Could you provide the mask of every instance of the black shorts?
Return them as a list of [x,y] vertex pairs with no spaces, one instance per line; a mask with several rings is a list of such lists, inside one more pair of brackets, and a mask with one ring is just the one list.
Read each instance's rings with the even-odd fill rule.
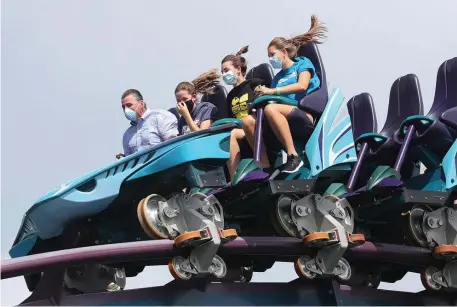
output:
[[[288,122],[292,137],[295,140],[303,139],[305,143],[315,129],[312,122],[309,118],[304,111],[294,108],[291,112],[287,117]],[[285,150],[283,145],[273,131],[266,117],[264,119],[263,132],[263,136],[266,147],[270,150],[274,151]]]

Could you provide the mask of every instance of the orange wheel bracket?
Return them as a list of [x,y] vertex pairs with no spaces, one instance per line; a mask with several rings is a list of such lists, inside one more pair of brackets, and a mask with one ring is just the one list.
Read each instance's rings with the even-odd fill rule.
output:
[[436,256],[457,256],[457,246],[455,245],[440,245],[436,247],[435,247],[433,251],[433,254]]
[[222,237],[228,242],[233,240],[237,238],[238,236],[237,231],[234,229],[225,229],[227,230],[222,230],[221,233]]
[[316,233],[309,234],[304,237],[303,240],[304,243],[314,243],[317,241],[327,241],[331,238],[329,238],[329,234],[326,232],[314,232]]
[[199,230],[195,231],[185,232],[186,233],[182,234],[175,238],[175,243],[176,247],[179,247],[189,242],[201,239],[201,235]]
[[353,234],[349,235],[350,244],[354,246],[358,246],[364,244],[366,240],[365,241],[365,236],[362,234]]

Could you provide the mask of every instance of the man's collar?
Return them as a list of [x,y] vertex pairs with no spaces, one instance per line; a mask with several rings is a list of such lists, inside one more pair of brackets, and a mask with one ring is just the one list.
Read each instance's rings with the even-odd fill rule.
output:
[[[152,114],[152,110],[148,109],[146,109],[146,110],[142,116],[141,116],[140,120],[145,120]],[[139,123],[132,121],[129,123],[133,126],[135,126]]]

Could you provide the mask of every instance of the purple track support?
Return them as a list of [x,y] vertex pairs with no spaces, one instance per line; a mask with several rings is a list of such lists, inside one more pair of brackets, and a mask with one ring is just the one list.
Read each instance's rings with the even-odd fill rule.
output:
[[359,173],[365,157],[369,148],[367,143],[362,143],[362,147],[357,160],[351,172],[350,177],[347,184],[347,188],[349,192],[352,192],[354,188],[356,182],[358,178]]
[[262,140],[262,129],[263,125],[262,125],[264,114],[264,108],[262,107],[256,110],[256,116],[257,118],[255,127],[254,144],[254,160],[256,164],[260,166],[261,157],[261,153],[262,147],[261,148]]
[[415,127],[414,126],[410,126],[407,133],[403,143],[400,149],[399,154],[395,163],[394,168],[397,172],[400,172],[403,163],[407,153],[407,151],[411,142],[413,136],[416,131]]
[[[103,245],[71,249],[32,255],[1,261],[1,280],[18,276],[37,273],[57,268],[62,268],[90,263],[101,263],[105,264],[117,262],[152,261],[156,264],[166,264],[174,255],[182,255],[183,250],[174,248],[174,242],[170,240],[150,240],[144,241]],[[304,247],[300,239],[281,237],[239,237],[233,241],[220,247],[218,254],[222,257],[241,256],[259,256],[272,257],[278,261],[285,261],[292,262],[302,255],[311,254],[314,250]],[[422,268],[434,262],[430,250],[416,247],[366,242],[361,246],[347,250],[347,259],[357,259],[409,265]]]

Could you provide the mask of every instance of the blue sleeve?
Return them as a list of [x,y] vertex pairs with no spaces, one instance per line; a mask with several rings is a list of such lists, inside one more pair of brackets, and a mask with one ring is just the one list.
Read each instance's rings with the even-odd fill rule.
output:
[[305,71],[309,71],[311,73],[311,77],[312,79],[315,75],[315,68],[312,62],[307,58],[302,57],[304,58],[299,59],[299,61],[297,64],[297,75]]
[[270,88],[276,88],[277,86],[277,85],[279,78],[279,73],[281,72],[279,72],[273,77]]

